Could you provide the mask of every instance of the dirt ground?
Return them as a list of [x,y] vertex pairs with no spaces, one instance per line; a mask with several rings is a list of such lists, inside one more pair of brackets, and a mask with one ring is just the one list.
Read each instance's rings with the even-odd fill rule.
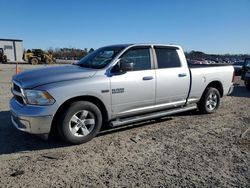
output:
[[[15,65],[0,65],[0,187],[195,187],[250,187],[250,137],[248,133],[244,139],[240,137],[250,126],[250,91],[247,91],[239,79],[232,96],[224,97],[221,102],[221,106],[216,113],[209,115],[202,115],[195,111],[180,114],[159,120],[155,120],[121,128],[104,130],[93,140],[85,144],[74,146],[67,145],[56,138],[52,138],[47,141],[43,141],[38,137],[21,132],[15,129],[10,122],[10,115],[8,102],[11,97],[11,77],[15,72]],[[20,65],[21,71],[39,66]]]

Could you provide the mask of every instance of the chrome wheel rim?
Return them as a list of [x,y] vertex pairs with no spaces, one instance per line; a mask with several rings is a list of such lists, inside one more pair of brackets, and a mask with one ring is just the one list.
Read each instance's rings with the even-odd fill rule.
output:
[[218,95],[217,97],[216,93],[212,92],[213,93],[210,93],[207,99],[206,105],[207,107],[210,111],[214,110],[217,106],[218,102]]
[[93,114],[89,111],[85,110],[81,110],[81,111],[76,112],[71,118],[69,122],[69,127],[70,131],[74,136],[79,137],[83,137],[88,135],[91,133],[95,126],[95,119]]

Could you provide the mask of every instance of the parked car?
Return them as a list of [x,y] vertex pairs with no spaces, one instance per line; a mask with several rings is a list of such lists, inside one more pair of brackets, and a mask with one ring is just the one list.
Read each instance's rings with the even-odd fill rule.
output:
[[234,71],[236,76],[240,76],[242,73],[242,68],[245,62],[246,61],[238,61],[233,63]]
[[246,72],[244,81],[246,88],[250,90],[250,71]]
[[204,64],[209,64],[209,62],[205,60],[187,60],[188,65],[196,65],[194,64],[198,65],[201,64],[199,65]]
[[244,80],[245,78],[245,76],[246,72],[250,70],[250,58],[246,58],[244,62],[244,64],[242,68],[242,70],[241,79]]
[[14,76],[12,80],[13,84],[12,91],[14,97],[10,100],[11,118],[12,123],[20,130],[35,134],[43,134],[48,135],[53,127],[57,129],[62,139],[70,143],[77,144],[87,142],[97,135],[103,125],[108,125],[115,127],[186,111],[191,110],[198,109],[203,113],[214,113],[219,106],[220,102],[220,98],[232,92],[234,76],[234,70],[232,65],[192,65],[188,66],[183,50],[180,46],[170,45],[146,44],[136,44],[134,45],[115,45],[100,48],[89,54],[82,59],[75,65],[52,67],[23,72]]

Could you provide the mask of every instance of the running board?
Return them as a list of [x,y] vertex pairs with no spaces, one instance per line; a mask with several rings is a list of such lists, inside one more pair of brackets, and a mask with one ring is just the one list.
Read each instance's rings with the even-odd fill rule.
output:
[[146,114],[136,116],[127,118],[118,119],[110,122],[110,126],[112,127],[116,127],[128,124],[130,124],[141,121],[150,120],[156,118],[164,117],[165,116],[174,114],[183,112],[192,110],[197,109],[197,105],[195,104],[191,105],[190,105],[173,109],[162,111]]

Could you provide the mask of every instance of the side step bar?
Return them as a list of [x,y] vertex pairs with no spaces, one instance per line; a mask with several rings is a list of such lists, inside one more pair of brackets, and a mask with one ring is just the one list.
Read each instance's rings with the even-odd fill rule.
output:
[[190,105],[173,109],[162,111],[150,113],[127,118],[117,119],[113,121],[110,122],[110,126],[112,127],[116,127],[128,124],[130,124],[141,121],[144,121],[156,118],[163,117],[165,116],[174,114],[183,112],[192,110],[197,109],[197,105],[195,104],[191,104],[193,105]]

